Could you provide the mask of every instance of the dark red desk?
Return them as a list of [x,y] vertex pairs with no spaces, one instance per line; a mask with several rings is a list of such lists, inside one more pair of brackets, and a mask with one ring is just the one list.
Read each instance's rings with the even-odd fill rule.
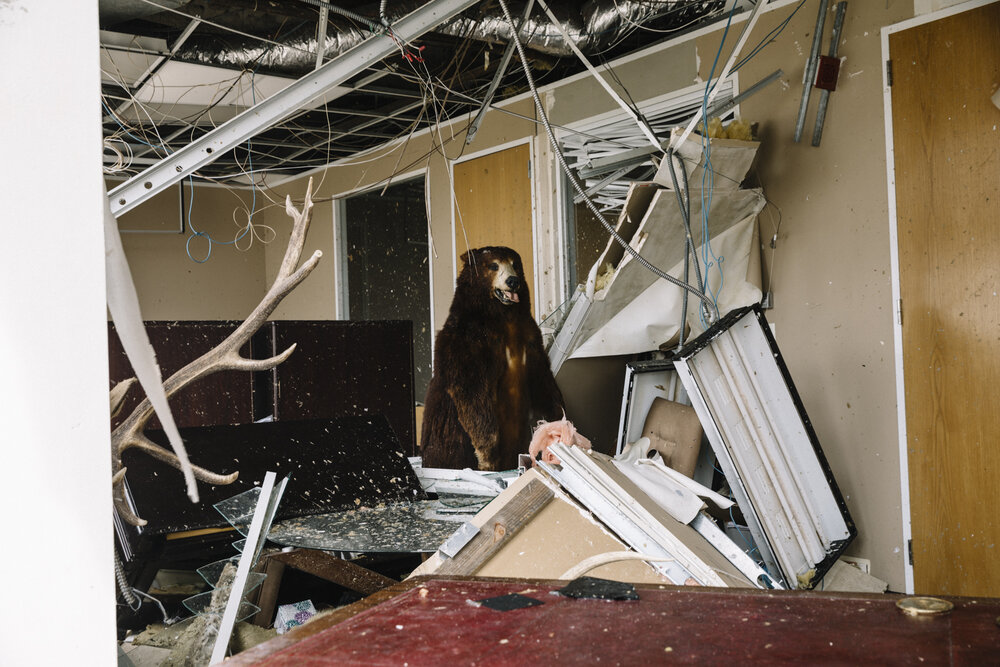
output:
[[[566,582],[428,577],[406,581],[227,660],[226,665],[310,666],[319,665],[452,665],[599,664],[644,665],[671,662],[705,665],[780,664],[864,665],[1000,665],[1000,599],[949,598],[955,605],[953,612],[937,617],[905,616],[894,604],[902,596],[638,586],[639,601],[577,600],[550,593]],[[466,602],[518,592],[542,601],[542,605],[505,612],[474,606]]]

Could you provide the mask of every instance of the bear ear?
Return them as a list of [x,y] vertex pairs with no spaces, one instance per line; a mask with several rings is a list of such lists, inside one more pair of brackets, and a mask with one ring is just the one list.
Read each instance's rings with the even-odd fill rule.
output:
[[463,266],[467,266],[473,261],[474,261],[479,251],[478,249],[471,249],[466,252],[462,254],[460,258],[463,263]]

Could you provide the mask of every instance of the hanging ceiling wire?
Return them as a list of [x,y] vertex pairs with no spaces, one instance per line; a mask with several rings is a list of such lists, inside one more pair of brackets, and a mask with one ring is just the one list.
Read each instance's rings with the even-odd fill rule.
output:
[[[612,227],[585,193],[580,183],[567,164],[546,115],[533,80],[523,48],[515,32],[513,36],[537,111],[548,136],[554,154],[575,190],[584,197],[584,201],[598,220],[615,241],[639,263],[659,277],[697,296],[703,303],[705,308],[717,319],[719,315],[717,306],[707,295],[653,265],[637,251]],[[498,1],[510,25],[516,25],[505,0]]]

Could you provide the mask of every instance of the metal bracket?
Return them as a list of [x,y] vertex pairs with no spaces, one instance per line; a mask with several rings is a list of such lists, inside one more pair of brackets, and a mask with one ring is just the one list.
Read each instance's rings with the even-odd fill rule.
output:
[[[823,88],[820,92],[820,97],[812,141],[812,146],[816,147],[820,145],[831,89]],[[838,44],[842,30],[846,11],[847,1],[840,1],[837,5],[828,58],[837,58]],[[832,84],[836,86],[836,78]]]
[[453,558],[478,534],[480,529],[470,522],[465,522],[457,529],[453,535],[444,542],[439,548],[439,552],[444,556],[448,558]]
[[799,143],[804,128],[809,99],[817,66],[826,12],[828,5],[828,0],[820,0],[818,18],[815,26],[812,45],[804,76],[803,89],[794,136],[794,141]]

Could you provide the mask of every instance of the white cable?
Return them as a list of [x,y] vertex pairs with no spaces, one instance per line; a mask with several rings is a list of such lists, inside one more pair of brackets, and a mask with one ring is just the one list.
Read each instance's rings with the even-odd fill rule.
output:
[[676,559],[663,556],[653,556],[632,551],[615,551],[595,555],[585,559],[562,574],[558,579],[565,580],[570,580],[578,578],[587,572],[600,566],[611,563],[629,560],[637,560],[655,562],[675,561]]
[[161,612],[164,621],[164,625],[171,625],[171,620],[168,616],[162,603],[158,599],[143,592],[133,587],[131,591],[135,594],[152,601],[157,605]]
[[539,4],[548,16],[552,23],[560,33],[567,44],[593,76],[615,101],[638,125],[640,129],[653,146],[658,150],[662,149],[661,143],[649,127],[647,122],[640,118],[633,108],[616,92],[585,56],[550,9],[544,0],[538,0]]

